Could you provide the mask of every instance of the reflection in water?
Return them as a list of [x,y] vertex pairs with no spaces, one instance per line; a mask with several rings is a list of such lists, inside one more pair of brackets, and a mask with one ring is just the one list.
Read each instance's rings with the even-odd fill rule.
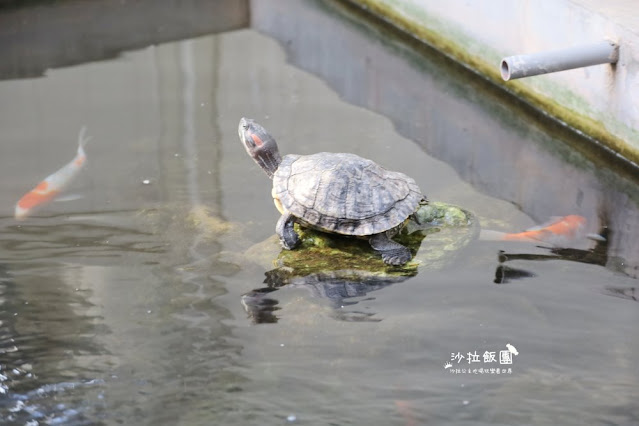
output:
[[275,312],[281,309],[278,300],[274,298],[273,292],[282,288],[302,288],[308,291],[312,298],[318,298],[328,301],[333,310],[333,316],[337,319],[347,321],[382,321],[374,318],[375,312],[354,311],[346,307],[356,305],[360,300],[355,300],[364,297],[369,293],[406,280],[410,276],[380,277],[373,274],[360,273],[351,270],[345,271],[329,271],[301,276],[291,276],[289,271],[284,271],[278,268],[265,273],[266,277],[264,281],[268,287],[255,289],[243,295],[241,300],[242,304],[253,323],[276,323],[279,318]]
[[[52,259],[61,258],[65,260],[95,258],[101,263],[107,259],[121,258],[132,252],[151,254],[166,252],[166,246],[157,240],[151,232],[136,229],[129,224],[125,227],[95,223],[59,223],[59,217],[53,217],[33,223],[7,226],[5,238],[2,243],[7,250],[5,259],[9,261],[22,262],[41,259]],[[127,212],[120,212],[123,217]]]
[[249,0],[210,1],[206,0],[182,0],[179,5],[172,2],[158,2],[154,0],[138,0],[133,5],[104,0],[88,2],[52,2],[44,1],[14,2],[16,7],[10,8],[2,2],[5,7],[0,14],[0,50],[5,53],[0,65],[0,79],[10,79],[41,76],[48,69],[112,58],[127,50],[133,50],[154,44],[246,27],[249,22]]
[[503,265],[499,265],[496,269],[494,283],[497,284],[505,284],[509,283],[513,280],[518,280],[524,278],[536,277],[536,274],[522,269],[514,268],[507,266]]
[[608,251],[608,243],[611,233],[607,227],[602,227],[599,233],[593,248],[585,250],[583,249],[556,247],[538,247],[547,250],[552,254],[547,255],[539,254],[513,253],[508,253],[503,250],[499,250],[498,259],[501,264],[513,260],[532,260],[536,261],[543,260],[564,260],[591,264],[605,266],[609,265]]
[[637,287],[605,287],[604,295],[605,294],[624,299],[635,301],[639,301],[637,293]]
[[[82,423],[88,421],[80,407],[62,402],[72,395],[83,392],[85,396],[85,405],[98,409],[102,405],[97,397],[103,390],[100,369],[104,368],[110,357],[110,351],[100,341],[99,336],[108,335],[111,331],[104,323],[91,299],[91,292],[82,288],[88,273],[80,267],[66,267],[52,261],[23,259],[19,264],[3,258],[7,263],[0,267],[0,391],[4,396],[0,401],[0,415],[7,422],[22,424],[35,420],[64,423]],[[12,247],[19,246],[12,239],[15,235],[5,234],[5,242]]]
[[242,305],[252,322],[256,324],[277,323],[279,318],[275,315],[275,311],[280,310],[279,304],[278,300],[269,297],[268,294],[277,290],[277,288],[266,287],[253,290],[241,296],[241,301]]
[[[199,262],[191,250],[220,250],[211,234],[193,230],[193,225],[181,221],[171,224],[174,217],[188,217],[183,210],[156,211],[110,214],[112,223],[122,222],[127,226],[101,225],[104,215],[57,218],[38,218],[19,226],[3,226],[2,250],[4,267],[0,276],[0,384],[7,398],[0,401],[0,412],[4,418],[23,423],[33,420],[75,424],[92,423],[101,416],[106,402],[115,398],[119,401],[128,401],[119,413],[135,420],[135,408],[154,395],[152,405],[172,407],[169,412],[178,412],[177,405],[185,406],[193,398],[188,392],[178,395],[183,385],[173,385],[161,378],[179,371],[188,376],[202,379],[190,379],[190,385],[202,390],[204,383],[232,381],[240,384],[243,379],[214,366],[226,365],[236,349],[220,339],[229,331],[219,320],[229,317],[229,311],[210,300],[224,292],[222,283],[209,277],[212,269],[220,276],[232,275],[236,270],[214,262]],[[159,375],[155,370],[168,361],[174,365]],[[165,381],[161,391],[149,385],[157,380]],[[157,418],[161,422],[168,413],[163,412]],[[210,372],[192,373],[203,368]],[[190,240],[200,244],[196,248]]]
[[540,246],[536,247],[549,251],[552,254],[509,253],[501,249],[498,254],[498,260],[500,264],[496,269],[494,282],[497,284],[505,284],[518,279],[537,276],[537,274],[521,269],[511,267],[503,264],[509,261],[521,260],[532,261],[559,260],[578,262],[603,266],[609,266],[608,253],[608,242],[611,235],[608,227],[602,227],[599,232],[595,241],[594,247],[589,249],[583,249],[556,247],[544,247]]

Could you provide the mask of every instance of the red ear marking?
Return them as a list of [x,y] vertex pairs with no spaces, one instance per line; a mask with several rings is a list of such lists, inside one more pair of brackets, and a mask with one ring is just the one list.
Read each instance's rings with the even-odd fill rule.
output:
[[251,134],[251,137],[257,146],[260,147],[263,145],[263,141],[255,134]]

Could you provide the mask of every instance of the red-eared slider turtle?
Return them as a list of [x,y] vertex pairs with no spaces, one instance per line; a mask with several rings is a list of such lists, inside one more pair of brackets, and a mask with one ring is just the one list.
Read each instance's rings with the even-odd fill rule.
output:
[[290,250],[296,247],[300,240],[294,229],[294,222],[325,232],[367,238],[373,249],[380,253],[385,263],[392,265],[403,265],[411,259],[411,252],[408,248],[390,239],[400,230],[405,220],[416,211],[424,197],[413,179],[401,173],[387,170],[372,161],[353,154],[341,153],[319,153],[311,155],[288,155],[281,157],[275,139],[260,125],[251,119],[241,118],[238,129],[239,136],[247,151],[273,181],[272,195],[277,208],[282,214],[276,225],[276,231],[284,248]]

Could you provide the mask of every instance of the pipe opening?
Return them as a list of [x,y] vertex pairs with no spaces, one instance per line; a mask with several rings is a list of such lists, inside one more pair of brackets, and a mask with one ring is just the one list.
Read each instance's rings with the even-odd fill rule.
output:
[[508,62],[504,59],[505,60],[502,60],[500,69],[501,71],[501,75],[503,80],[508,81],[510,78],[510,70]]

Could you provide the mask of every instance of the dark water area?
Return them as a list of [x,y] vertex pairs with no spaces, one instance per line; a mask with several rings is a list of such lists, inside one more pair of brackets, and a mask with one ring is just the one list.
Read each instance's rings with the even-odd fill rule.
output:
[[[391,424],[639,424],[637,268],[639,264],[639,186],[633,172],[585,149],[584,143],[445,59],[377,25],[341,2],[297,1],[193,2],[33,2],[0,8],[0,48],[5,53],[0,72],[0,416],[6,424]],[[428,198],[461,206],[475,215],[477,228],[516,233],[558,216],[585,216],[587,231],[606,238],[580,238],[559,246],[522,242],[484,241],[472,234],[428,235],[422,240],[416,274],[399,278],[329,273],[285,279],[274,261],[279,251],[273,237],[278,214],[271,200],[271,182],[248,156],[238,140],[237,124],[241,116],[254,117],[277,138],[282,153],[353,152],[414,177]],[[87,164],[62,195],[69,199],[50,202],[20,222],[14,218],[14,206],[21,196],[74,157],[80,127],[87,127]]]

